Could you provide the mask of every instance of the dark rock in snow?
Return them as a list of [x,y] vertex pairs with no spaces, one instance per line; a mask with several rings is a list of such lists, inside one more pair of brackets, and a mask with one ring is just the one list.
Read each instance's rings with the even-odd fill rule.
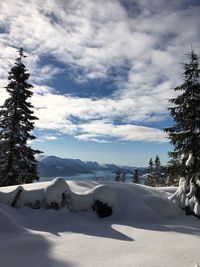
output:
[[93,206],[92,204],[92,209],[97,212],[98,216],[101,218],[107,217],[112,215],[112,208],[107,205],[107,204],[102,202],[98,200],[95,200]]

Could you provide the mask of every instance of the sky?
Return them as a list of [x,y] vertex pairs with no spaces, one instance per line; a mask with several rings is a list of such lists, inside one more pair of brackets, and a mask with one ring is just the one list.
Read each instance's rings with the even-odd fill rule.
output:
[[7,76],[10,69],[18,56],[17,49],[22,47],[28,57],[23,60],[30,74],[30,81],[34,86],[33,90],[34,94],[31,100],[34,107],[35,115],[40,119],[35,122],[34,134],[37,138],[30,146],[42,150],[45,154],[68,158],[77,158],[105,163],[115,163],[123,165],[140,166],[147,166],[150,158],[154,158],[159,155],[162,163],[166,164],[168,157],[167,152],[172,149],[162,128],[170,126],[173,122],[167,109],[169,105],[169,99],[174,97],[174,87],[182,83],[183,64],[187,61],[186,54],[191,51],[191,46],[200,57],[199,43],[200,39],[200,2],[196,0],[97,0],[29,0],[0,0],[0,105],[8,97],[4,87],[8,84]]

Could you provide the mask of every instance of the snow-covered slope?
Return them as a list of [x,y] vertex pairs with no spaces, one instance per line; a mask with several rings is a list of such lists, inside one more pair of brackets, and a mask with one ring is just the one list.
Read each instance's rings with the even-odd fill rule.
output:
[[[0,205],[0,227],[6,231],[0,230],[0,261],[2,266],[9,267],[19,266],[24,267],[48,266],[53,267],[76,266],[102,266],[127,266],[175,267],[179,266],[183,267],[198,266],[200,262],[199,250],[200,238],[200,220],[192,216],[188,216],[167,198],[175,192],[175,188],[160,188],[154,189],[149,187],[127,183],[106,182],[102,183],[81,181],[77,182],[68,181],[66,185],[61,186],[62,182],[57,183],[56,191],[51,192],[54,183],[37,183],[23,186],[26,193],[32,193],[31,199],[37,195],[41,196],[41,192],[48,195],[49,200],[57,200],[59,192],[71,192],[71,206],[58,210],[32,209],[25,207],[15,209],[3,204]],[[109,217],[102,219],[91,209],[91,204],[95,199],[99,199],[113,207],[114,213]],[[0,188],[0,194],[11,194],[15,187]]]

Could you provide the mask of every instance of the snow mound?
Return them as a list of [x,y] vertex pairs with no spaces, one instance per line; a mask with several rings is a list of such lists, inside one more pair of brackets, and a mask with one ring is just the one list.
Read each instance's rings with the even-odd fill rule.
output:
[[79,183],[68,181],[69,185],[71,189],[71,198],[70,209],[74,211],[85,211],[91,209],[91,204],[98,200],[106,204],[112,208],[113,212],[112,219],[118,221],[126,221],[130,224],[134,223],[158,223],[162,220],[168,219],[172,219],[176,218],[183,213],[181,209],[174,203],[168,199],[168,195],[175,191],[171,190],[162,188],[155,188],[129,183],[103,182],[103,184],[97,184],[90,182],[83,182]]
[[63,207],[61,206],[65,204],[63,203],[62,203],[67,197],[70,191],[70,189],[64,178],[59,177],[57,178],[56,178],[46,187],[45,192],[46,199],[46,203],[50,206],[53,204],[51,203],[56,203],[59,207]]
[[[112,209],[112,218],[118,220],[126,220],[134,222],[157,222],[161,219],[172,218],[177,216],[182,212],[176,203],[168,199],[167,192],[163,194],[163,187],[161,190],[141,185],[137,185],[130,183],[103,182],[101,183],[85,181],[80,182],[68,181],[67,182],[62,178],[59,177],[50,182],[33,184],[31,185],[23,185],[23,190],[17,202],[16,207],[28,206],[34,208],[52,208],[57,210],[63,207],[71,211],[75,212],[90,211],[95,210],[93,205],[98,203],[102,206]],[[15,197],[19,187],[12,187],[13,191],[8,192],[2,188],[0,190],[0,201],[5,204],[12,204],[12,197]],[[173,195],[170,199],[174,200]],[[199,206],[194,208],[198,210]]]
[[[11,186],[9,192],[7,188],[1,188],[0,195],[0,202],[4,204],[6,204],[12,206],[12,205],[18,208],[25,206],[28,206],[34,208],[44,208],[51,207],[52,203],[56,203],[56,204],[59,209],[62,205],[63,198],[63,194],[68,195],[70,190],[68,185],[65,180],[65,179],[59,177],[52,180],[54,181],[48,182],[47,186],[44,187],[42,186],[38,188],[36,184],[19,186]],[[19,190],[21,191],[15,203],[15,205],[13,205],[14,200],[15,200]]]
[[63,207],[67,207],[71,211],[86,211],[91,210],[96,200],[100,201],[107,206],[112,209],[112,212],[116,211],[119,207],[119,204],[115,193],[110,186],[106,185],[97,185],[89,189],[85,193],[77,192],[73,192],[64,178],[59,177],[48,183],[45,187],[35,188],[35,184],[27,186],[26,185],[18,187],[12,187],[13,190],[10,192],[0,192],[0,202],[11,206],[19,190],[21,190],[21,193],[17,199],[15,207],[19,207],[28,206],[34,208],[52,208],[57,210]]
[[26,190],[24,188],[20,196],[18,201],[17,202],[16,207],[19,207],[28,206],[36,208],[37,206],[39,207],[43,207],[45,202],[45,194],[44,189],[38,189]]
[[0,191],[0,203],[3,203],[10,206],[12,205],[15,198],[19,191],[20,190],[24,191],[23,190],[23,187],[21,186],[16,186],[18,187],[14,187],[14,189],[12,191],[8,192]]
[[115,212],[119,206],[119,205],[115,191],[109,186],[107,185],[98,185],[82,193],[76,193],[71,191],[70,196],[70,210],[75,211],[86,211],[91,209],[95,201],[98,200],[112,208],[112,211]]
[[130,183],[113,183],[111,187],[115,194],[115,199],[116,203],[114,205],[116,211],[113,217],[117,220],[129,221],[132,225],[133,222],[142,223],[150,223],[148,222],[157,223],[161,220],[177,218],[182,212],[179,207],[168,199],[167,195],[163,191],[163,187],[161,190],[149,187],[142,185],[138,185]]

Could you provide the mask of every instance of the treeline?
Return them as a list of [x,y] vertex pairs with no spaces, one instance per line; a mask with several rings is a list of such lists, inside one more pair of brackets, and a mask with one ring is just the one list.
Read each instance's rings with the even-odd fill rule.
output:
[[149,186],[155,187],[170,186],[178,186],[179,180],[177,173],[177,169],[173,164],[173,167],[170,165],[165,166],[161,164],[161,161],[159,156],[157,155],[154,160],[150,158],[148,167],[145,175],[139,170],[141,169],[136,169],[133,173],[133,177],[132,181],[133,183],[142,184]]

